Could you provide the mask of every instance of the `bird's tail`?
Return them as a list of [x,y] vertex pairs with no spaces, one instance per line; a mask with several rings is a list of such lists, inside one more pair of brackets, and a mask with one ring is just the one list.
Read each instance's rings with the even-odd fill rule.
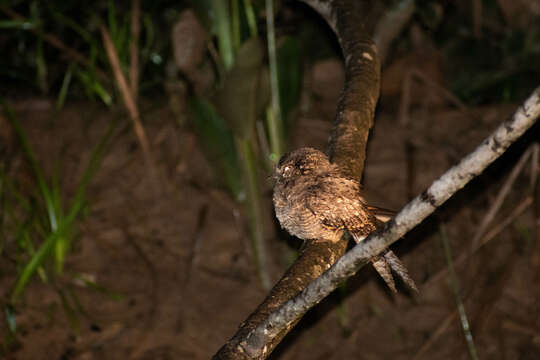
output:
[[[388,286],[393,292],[397,292],[394,279],[392,273],[392,269],[398,276],[408,287],[417,292],[418,290],[414,281],[410,276],[407,269],[395,254],[389,249],[385,249],[381,254],[371,260],[373,266]],[[357,243],[365,239],[365,236],[357,236],[353,235],[353,237]],[[378,221],[379,226],[383,224],[382,221]]]
[[406,285],[414,291],[419,292],[414,281],[410,276],[407,269],[399,259],[390,249],[386,249],[382,254],[371,260],[374,267],[390,289],[394,292],[397,292],[394,279],[391,271],[393,270]]
[[385,260],[384,256],[378,256],[371,260],[373,266],[385,282],[390,289],[395,293],[397,292],[394,279],[391,270],[389,263]]

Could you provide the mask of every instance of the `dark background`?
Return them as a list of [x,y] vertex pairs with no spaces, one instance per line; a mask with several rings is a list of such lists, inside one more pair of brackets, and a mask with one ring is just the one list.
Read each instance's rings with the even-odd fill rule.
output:
[[[89,3],[74,1],[7,1],[0,4],[0,96],[4,103],[0,118],[0,290],[4,318],[0,327],[2,357],[9,359],[205,359],[214,354],[265,296],[250,243],[253,216],[243,199],[245,192],[235,164],[215,154],[223,149],[238,151],[228,137],[244,125],[225,123],[206,131],[204,125],[213,124],[194,104],[195,99],[213,101],[223,84],[219,74],[219,34],[211,28],[215,18],[210,2],[195,2],[203,27],[188,27],[180,38],[171,38],[171,31],[192,4],[181,1],[141,1],[140,72],[138,107],[152,153],[153,165],[148,163],[124,106],[98,28],[104,23],[112,35],[125,74],[129,74],[129,23],[132,3],[100,1]],[[393,296],[371,267],[366,267],[306,315],[270,358],[279,359],[463,359],[471,357],[456,303],[463,303],[478,358],[501,359],[540,359],[539,270],[537,156],[528,159],[509,188],[508,195],[489,223],[486,217],[513,168],[525,151],[538,152],[536,126],[486,171],[393,247],[417,282],[419,294],[410,294],[404,287]],[[397,210],[478,144],[540,84],[540,2],[520,0],[418,1],[413,17],[394,42],[382,70],[381,97],[370,141],[363,183],[368,201],[376,205]],[[324,150],[345,75],[338,45],[330,29],[314,11],[296,1],[275,3],[276,41],[279,47],[293,38],[288,60],[280,62],[287,110],[282,137],[287,149],[310,146]],[[63,217],[76,202],[81,181],[96,146],[113,123],[114,127],[97,170],[92,172],[81,209],[69,232],[71,242],[62,271],[55,270],[55,252],[49,253],[16,299],[12,296],[18,280],[53,230],[36,173],[14,124],[20,125],[43,176],[64,205]],[[254,151],[269,277],[274,284],[293,260],[300,244],[278,228],[271,209],[271,168],[260,137]],[[264,47],[260,69],[268,65],[264,3],[254,1],[258,33]],[[458,292],[451,285],[443,243],[450,244],[455,266]],[[247,41],[248,25],[242,17],[242,42]],[[50,43],[50,35],[66,46],[62,50]],[[73,61],[73,50],[91,65]],[[180,60],[173,56],[175,49],[186,56]],[[62,90],[71,71],[69,88]]]

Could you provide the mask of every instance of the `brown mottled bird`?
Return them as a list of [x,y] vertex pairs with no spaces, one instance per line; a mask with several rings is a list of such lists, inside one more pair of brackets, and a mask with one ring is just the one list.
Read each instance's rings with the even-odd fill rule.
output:
[[[329,241],[336,242],[340,240],[345,231],[349,232],[356,242],[360,242],[379,226],[389,219],[389,212],[378,208],[367,205],[361,194],[361,186],[358,181],[344,176],[336,165],[331,163],[326,155],[320,151],[312,148],[301,148],[281,156],[275,172],[275,182],[273,199],[276,215],[282,227],[287,230],[290,234],[307,241]],[[372,260],[373,265],[392,291],[396,292],[394,280],[391,273],[391,269],[395,271],[409,287],[417,289],[406,268],[391,250],[387,249],[383,254]]]

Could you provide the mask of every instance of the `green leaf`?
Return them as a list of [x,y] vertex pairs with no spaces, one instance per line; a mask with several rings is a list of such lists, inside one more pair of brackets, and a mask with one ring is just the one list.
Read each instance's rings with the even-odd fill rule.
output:
[[24,131],[20,123],[17,118],[3,98],[0,101],[3,106],[8,119],[12,124],[20,140],[23,150],[33,169],[40,188],[47,211],[50,225],[53,232],[57,230],[58,224],[53,198],[50,190],[42,171],[37,162],[36,157],[31,147]]
[[227,73],[222,87],[219,91],[216,98],[216,107],[219,113],[230,127],[235,135],[245,139],[251,136],[254,127],[257,113],[261,110],[257,108],[259,88],[261,84],[262,64],[264,50],[258,38],[252,38],[244,43],[240,48],[237,55],[237,60],[231,70]]
[[93,94],[97,95],[108,107],[112,104],[112,98],[108,91],[106,90],[96,78],[91,71],[85,71],[79,70],[75,72],[79,79],[83,84],[88,95],[90,98]]
[[74,67],[74,63],[71,63],[68,68],[64,76],[61,88],[59,92],[56,104],[56,110],[61,110],[63,107],[71,81]]
[[217,36],[219,52],[226,70],[230,69],[232,67],[235,58],[233,46],[231,19],[231,13],[228,5],[228,1],[220,0],[212,0],[212,5],[214,16],[213,21],[215,25],[213,33]]
[[27,30],[35,28],[35,24],[31,22],[27,21],[11,20],[4,20],[0,21],[0,28],[5,29],[20,29]]
[[4,310],[8,327],[11,333],[14,334],[16,333],[16,317],[14,309],[12,305],[8,304],[5,308]]
[[16,303],[30,279],[35,272],[43,263],[47,259],[51,252],[55,244],[58,234],[52,232],[24,268],[18,278],[11,296],[11,303]]

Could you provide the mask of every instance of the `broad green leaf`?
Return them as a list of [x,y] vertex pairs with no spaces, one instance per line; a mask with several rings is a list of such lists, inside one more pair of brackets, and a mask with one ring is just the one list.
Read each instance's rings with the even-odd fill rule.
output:
[[251,136],[254,126],[258,110],[257,107],[257,97],[261,83],[262,65],[264,50],[258,38],[252,38],[244,43],[238,51],[236,63],[226,75],[225,80],[222,87],[219,91],[216,98],[216,107],[219,113],[230,127],[235,135],[245,139]]

